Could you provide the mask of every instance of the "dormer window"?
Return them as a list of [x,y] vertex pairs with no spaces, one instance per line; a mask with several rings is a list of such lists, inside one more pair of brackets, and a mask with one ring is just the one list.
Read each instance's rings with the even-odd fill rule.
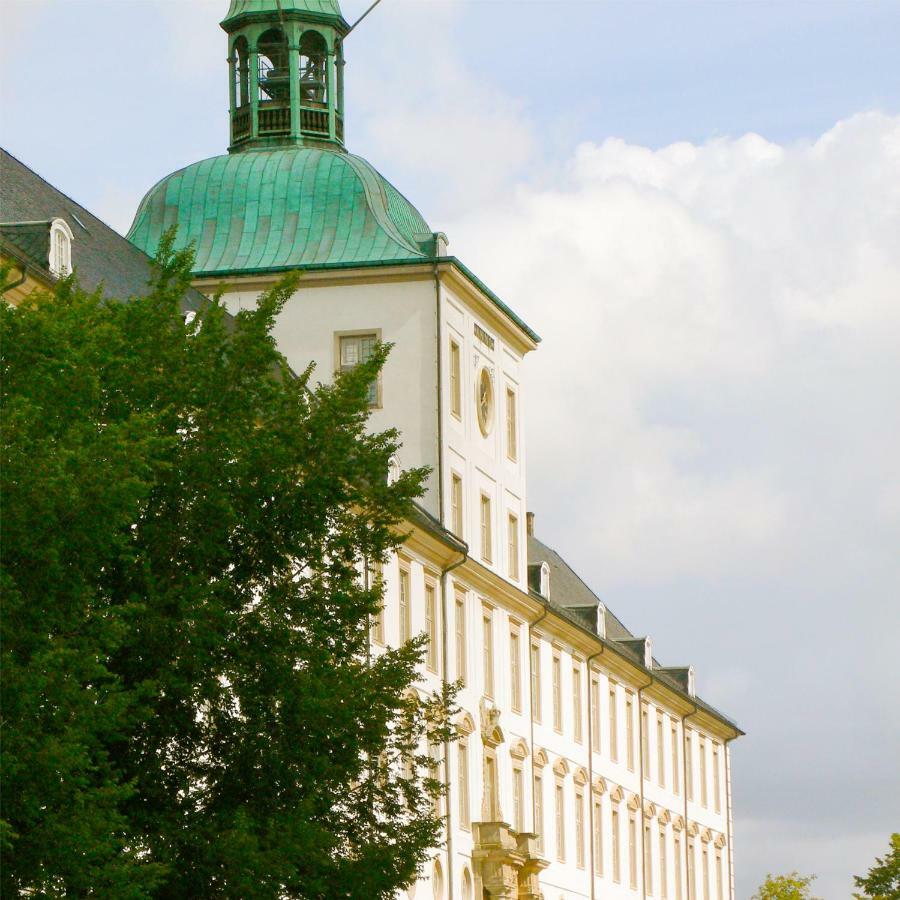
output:
[[540,570],[540,595],[546,599],[549,599],[550,593],[550,570],[549,566],[546,562],[542,562]]
[[60,278],[69,274],[72,269],[71,252],[73,233],[65,220],[58,218],[52,221],[50,230],[49,267],[52,273]]

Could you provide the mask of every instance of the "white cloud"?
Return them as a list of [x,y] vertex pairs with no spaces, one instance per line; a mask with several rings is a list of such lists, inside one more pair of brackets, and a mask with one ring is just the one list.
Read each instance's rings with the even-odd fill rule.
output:
[[900,478],[900,466],[883,452],[899,437],[889,402],[900,383],[900,119],[869,112],[844,121],[814,142],[779,147],[754,134],[696,145],[680,143],[655,151],[614,139],[578,147],[553,187],[520,182],[506,202],[480,206],[448,227],[454,250],[503,295],[546,339],[528,365],[529,487],[536,510],[563,546],[589,547],[604,584],[656,582],[682,576],[701,577],[762,567],[770,574],[807,551],[806,541],[850,544],[838,515],[847,499],[835,486],[854,484],[852,504],[874,515],[883,529],[895,503],[881,495],[886,474]]

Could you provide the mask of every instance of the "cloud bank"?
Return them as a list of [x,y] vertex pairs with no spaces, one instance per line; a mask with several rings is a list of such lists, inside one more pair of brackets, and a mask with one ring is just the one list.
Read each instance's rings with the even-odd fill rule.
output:
[[900,128],[900,118],[869,111],[840,122],[815,140],[782,147],[755,135],[649,149],[614,139],[579,145],[566,161],[510,185],[500,200],[473,205],[447,225],[452,247],[543,335],[545,341],[527,365],[529,504],[538,514],[538,532],[567,556],[633,629],[654,631],[663,660],[697,663],[703,693],[739,718],[749,734],[735,749],[739,894],[748,896],[769,869],[798,868],[821,873],[818,889],[826,897],[847,896],[851,872],[865,871],[892,826],[890,797],[900,795],[893,753],[900,742],[896,719],[885,711],[898,699],[893,661],[900,636],[896,609],[900,585]]

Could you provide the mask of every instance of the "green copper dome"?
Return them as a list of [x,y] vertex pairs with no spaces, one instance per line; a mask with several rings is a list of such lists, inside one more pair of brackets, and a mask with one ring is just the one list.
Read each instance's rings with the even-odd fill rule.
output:
[[174,224],[178,227],[176,246],[182,247],[194,241],[196,252],[194,274],[225,274],[310,266],[384,263],[432,258],[435,237],[418,211],[364,159],[342,152],[310,147],[293,147],[223,155],[198,162],[167,176],[149,191],[138,208],[128,239],[153,257],[163,233]]

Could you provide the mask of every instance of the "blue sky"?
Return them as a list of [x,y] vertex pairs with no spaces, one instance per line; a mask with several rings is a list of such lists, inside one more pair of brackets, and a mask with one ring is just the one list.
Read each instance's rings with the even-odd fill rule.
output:
[[[597,2],[385,0],[348,41],[348,138],[351,149],[372,161],[450,238],[452,248],[546,338],[529,361],[525,396],[530,500],[542,539],[562,553],[634,631],[649,634],[664,664],[694,663],[702,696],[735,716],[749,734],[733,747],[738,896],[747,899],[768,871],[816,872],[818,896],[838,900],[886,845],[900,805],[896,656],[900,640],[900,423],[900,19],[900,3]],[[227,84],[219,0],[5,0],[5,50],[0,65],[0,125],[4,147],[123,231],[142,195],[160,176],[225,148]],[[354,21],[367,3],[344,0],[345,16]]]

